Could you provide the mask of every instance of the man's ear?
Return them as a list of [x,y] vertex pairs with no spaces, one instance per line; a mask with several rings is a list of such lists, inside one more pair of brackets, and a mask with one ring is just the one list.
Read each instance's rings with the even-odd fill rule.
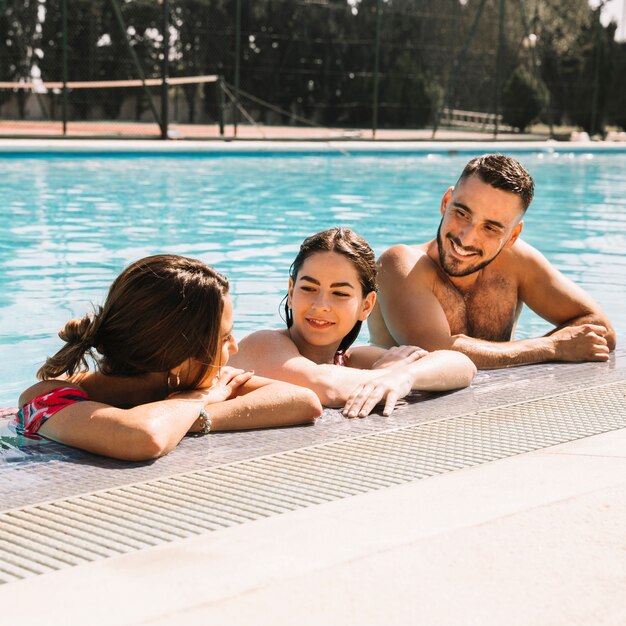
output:
[[359,315],[359,320],[364,321],[368,318],[372,311],[376,301],[376,292],[372,291],[368,293],[363,302],[362,309]]
[[523,229],[524,223],[522,219],[516,226],[513,231],[508,241],[505,245],[505,248],[511,248],[515,242],[519,237]]
[[291,277],[289,278],[288,289],[287,304],[289,308],[292,308],[292,304],[294,285],[293,279]]
[[445,210],[447,206],[450,201],[452,194],[454,190],[454,186],[448,188],[443,197],[441,202],[440,211],[442,215],[445,213]]

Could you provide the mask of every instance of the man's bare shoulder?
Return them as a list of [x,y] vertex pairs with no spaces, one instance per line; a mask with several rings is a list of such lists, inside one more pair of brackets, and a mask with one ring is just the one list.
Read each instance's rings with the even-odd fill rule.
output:
[[543,254],[536,248],[525,241],[518,239],[512,247],[507,250],[507,254],[503,256],[502,260],[506,262],[510,270],[517,270],[525,273],[535,268],[547,267],[549,263]]
[[387,273],[406,276],[419,266],[434,267],[428,255],[428,249],[431,242],[414,245],[398,244],[391,247],[384,252],[380,257],[378,261],[379,267],[383,276]]

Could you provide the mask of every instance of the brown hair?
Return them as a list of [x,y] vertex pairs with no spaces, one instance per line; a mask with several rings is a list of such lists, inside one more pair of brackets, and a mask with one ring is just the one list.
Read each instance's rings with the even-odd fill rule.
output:
[[[144,258],[128,266],[111,284],[104,306],[95,308],[93,314],[69,321],[59,333],[59,337],[67,343],[53,356],[48,358],[36,375],[43,380],[88,369],[87,354],[104,374],[129,376],[152,372],[165,372],[179,365],[189,358],[194,358],[204,365],[190,384],[191,388],[202,380],[218,354],[221,320],[228,283],[226,278],[200,261],[176,255],[157,255]],[[93,348],[102,356],[94,355]]]
[[[306,259],[318,252],[334,252],[342,255],[349,259],[357,271],[362,290],[363,297],[372,291],[377,292],[377,269],[374,252],[365,240],[350,229],[337,227],[316,234],[309,237],[301,244],[299,252],[292,264],[289,273],[291,279],[295,283],[299,272]],[[343,339],[338,349],[338,353],[343,353],[356,339],[363,323],[358,320],[352,330]],[[290,329],[293,324],[293,317],[287,301],[284,306],[287,326]]]
[[526,211],[534,196],[534,183],[532,177],[518,161],[510,157],[500,154],[488,154],[471,159],[465,167],[457,183],[473,175],[477,176],[485,183],[495,188],[513,193],[520,198],[522,205],[522,211]]

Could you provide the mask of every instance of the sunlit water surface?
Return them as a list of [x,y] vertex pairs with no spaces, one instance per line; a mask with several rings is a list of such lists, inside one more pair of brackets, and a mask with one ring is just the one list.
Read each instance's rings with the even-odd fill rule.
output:
[[[56,332],[70,317],[83,314],[94,303],[101,303],[111,281],[125,265],[145,255],[167,252],[193,256],[215,266],[230,277],[235,309],[235,335],[238,339],[254,329],[280,326],[279,304],[286,290],[288,268],[304,236],[335,225],[349,226],[368,239],[377,254],[393,243],[418,243],[433,237],[439,222],[440,197],[455,180],[469,157],[440,155],[404,156],[327,156],[188,158],[143,157],[101,158],[94,157],[0,158],[0,381],[0,406],[15,405],[20,390],[34,381],[34,373],[45,357],[61,347]],[[626,154],[526,154],[519,157],[535,178],[538,192],[526,218],[523,237],[542,251],[554,265],[591,293],[609,314],[619,332],[626,332]],[[516,333],[519,338],[544,333],[550,326],[525,310]]]

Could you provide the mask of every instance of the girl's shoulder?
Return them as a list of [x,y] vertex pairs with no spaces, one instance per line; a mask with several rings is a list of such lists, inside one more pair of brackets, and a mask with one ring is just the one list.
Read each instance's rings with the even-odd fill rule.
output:
[[256,347],[295,345],[292,340],[287,329],[266,329],[253,332],[242,339],[239,343],[239,351]]
[[80,386],[65,380],[54,379],[52,380],[39,381],[23,391],[18,400],[18,406],[21,407],[30,402],[34,399],[58,389],[62,388],[75,389],[79,391],[84,391]]
[[281,329],[272,330],[262,330],[254,332],[242,339],[238,344],[238,352],[229,359],[229,364],[244,369],[255,369],[259,373],[260,364],[267,362],[269,357],[283,359],[299,355],[297,348],[289,336],[288,331]]

